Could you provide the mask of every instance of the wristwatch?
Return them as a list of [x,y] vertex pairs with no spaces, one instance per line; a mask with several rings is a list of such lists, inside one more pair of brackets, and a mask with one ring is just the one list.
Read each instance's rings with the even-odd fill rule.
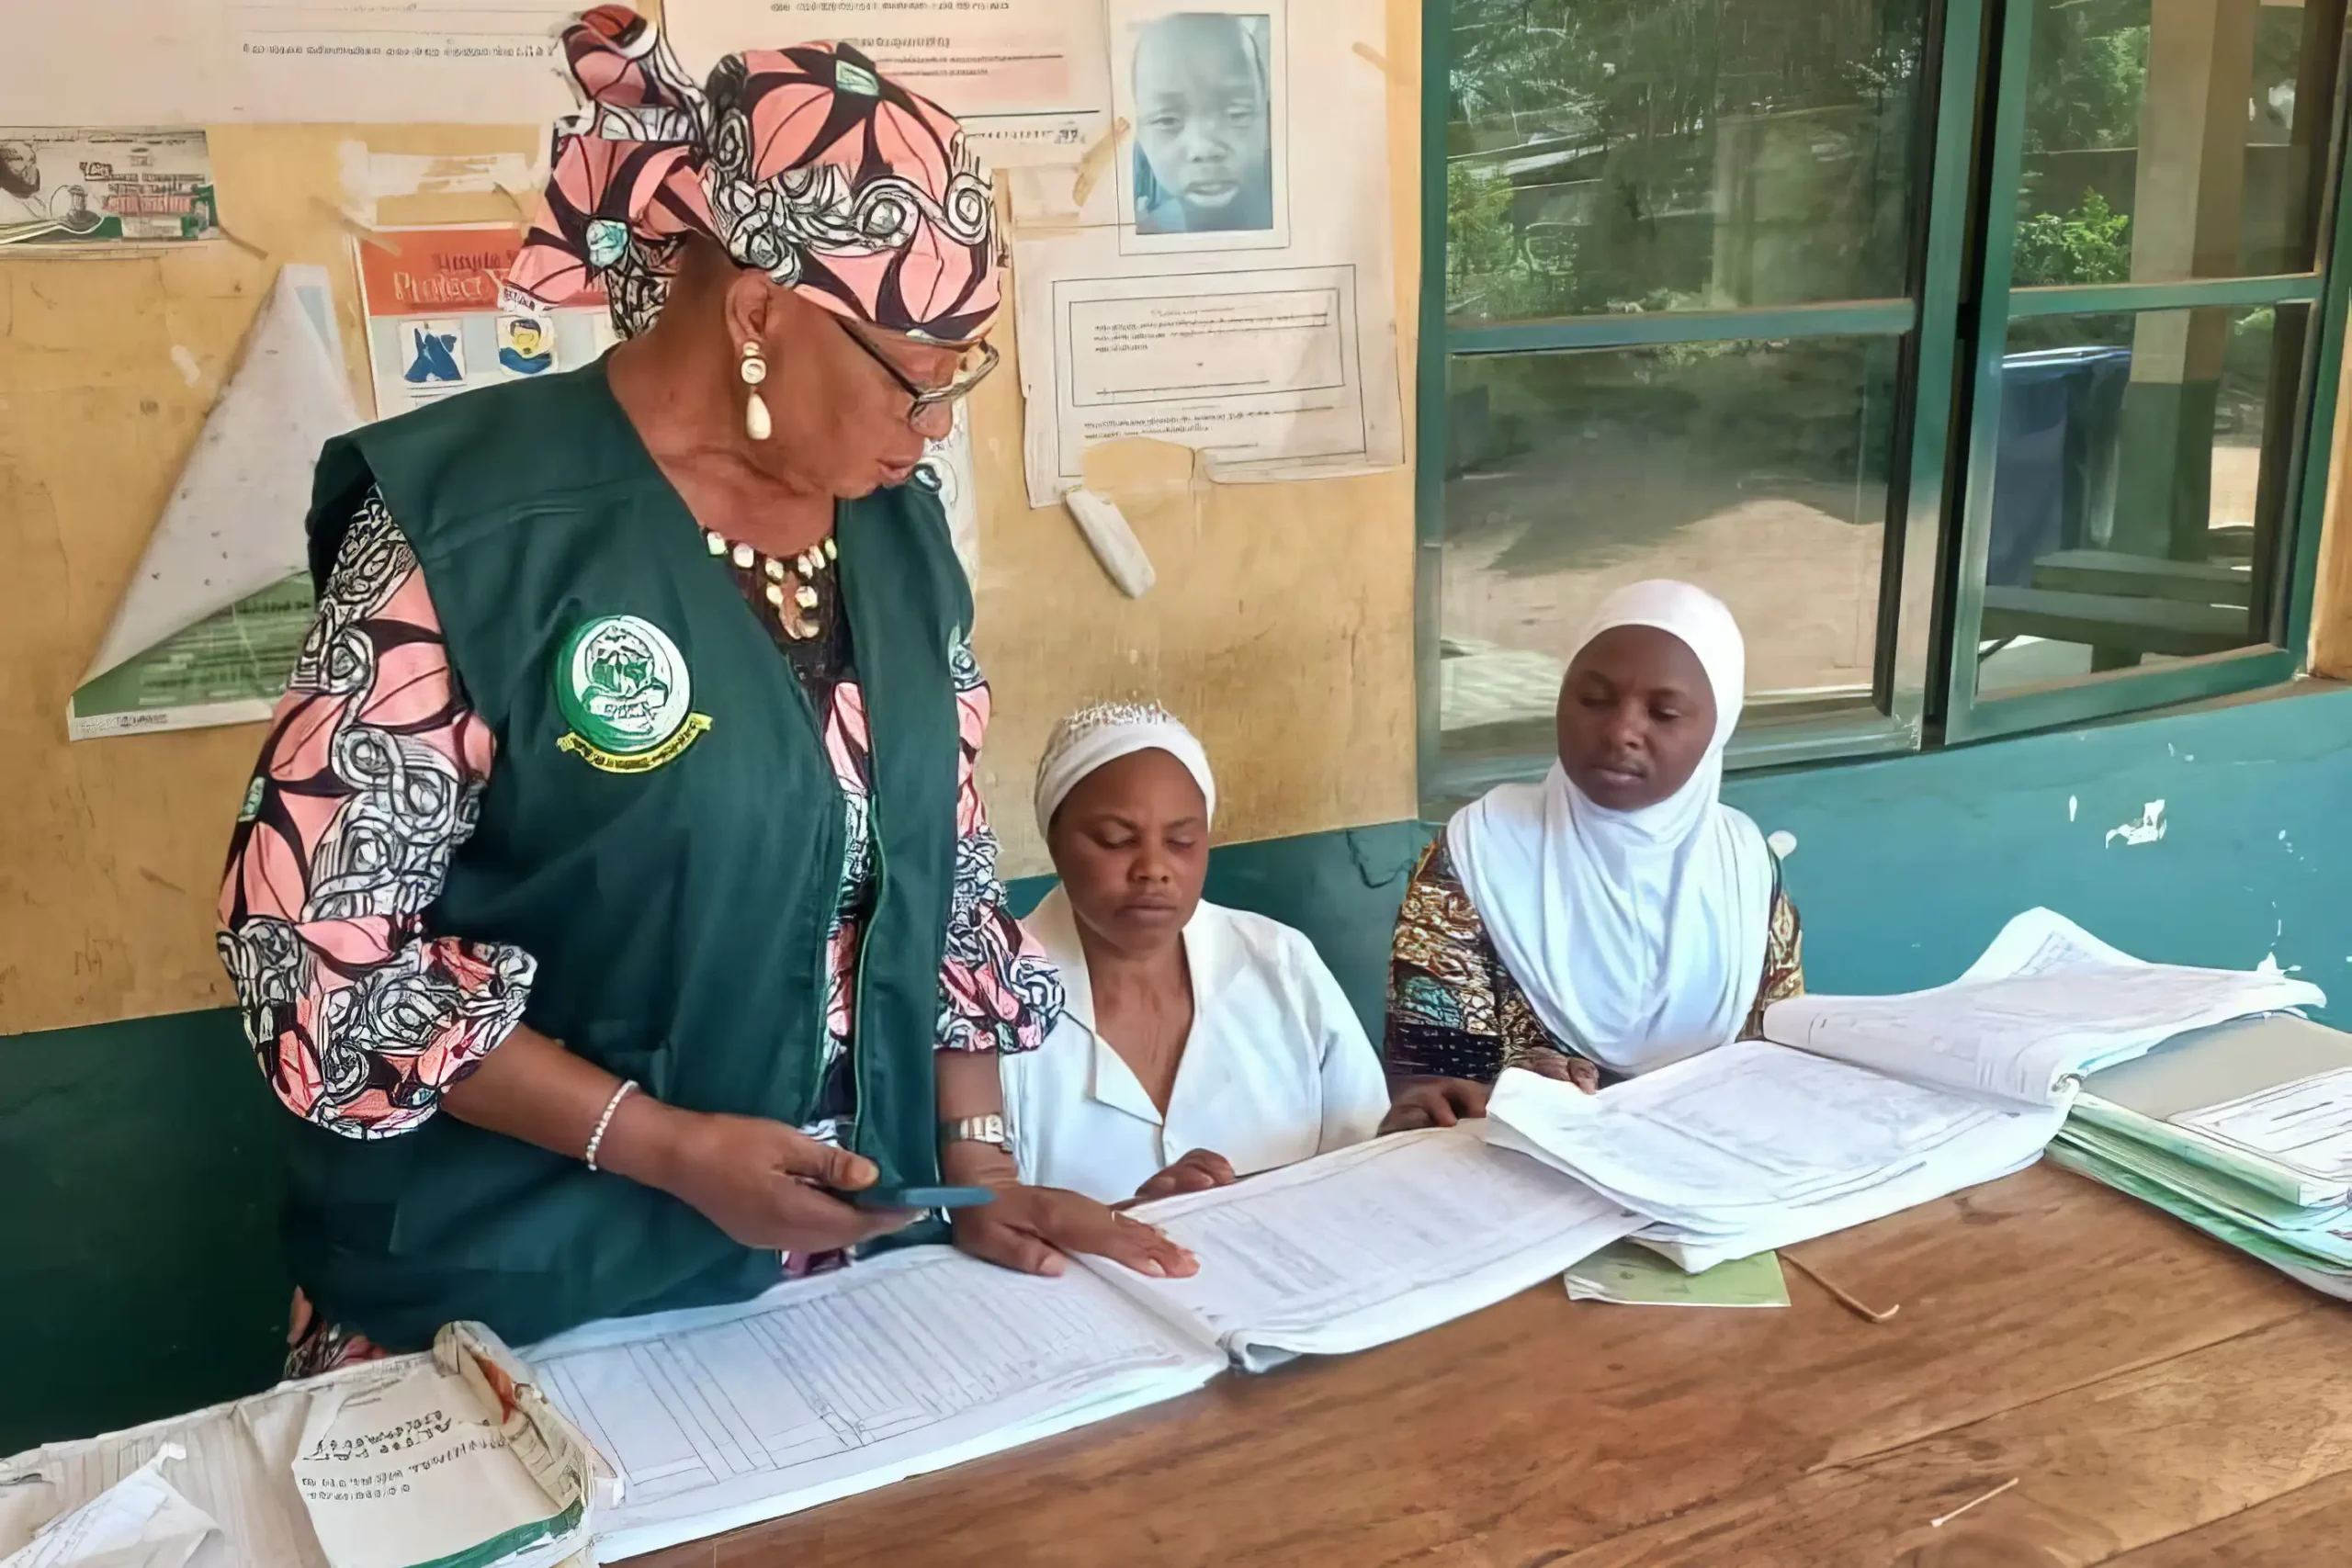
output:
[[1012,1153],[1003,1117],[1000,1112],[940,1122],[939,1134],[942,1145],[961,1142],[974,1142],[992,1146],[1008,1155]]

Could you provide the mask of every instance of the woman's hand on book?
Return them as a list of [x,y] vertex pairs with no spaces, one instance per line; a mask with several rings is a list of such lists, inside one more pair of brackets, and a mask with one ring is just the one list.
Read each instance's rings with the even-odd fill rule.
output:
[[1011,1184],[997,1189],[993,1202],[954,1212],[955,1244],[967,1253],[1020,1272],[1056,1276],[1065,1271],[1068,1253],[1103,1256],[1138,1273],[1156,1278],[1184,1278],[1197,1272],[1197,1259],[1155,1227],[1117,1213],[1091,1198],[1066,1190]]
[[1450,1127],[1460,1120],[1483,1118],[1491,1090],[1490,1086],[1467,1079],[1439,1077],[1417,1077],[1399,1080],[1393,1086],[1391,1108],[1378,1128],[1381,1134],[1435,1127]]
[[1193,1149],[1148,1179],[1136,1191],[1131,1202],[1140,1202],[1231,1184],[1238,1179],[1229,1162],[1222,1156],[1207,1149]]

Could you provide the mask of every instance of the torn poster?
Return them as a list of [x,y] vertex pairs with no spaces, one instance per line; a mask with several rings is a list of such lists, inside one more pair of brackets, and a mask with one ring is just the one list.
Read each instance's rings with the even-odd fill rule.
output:
[[871,0],[699,0],[665,9],[664,30],[687,72],[699,80],[723,54],[820,39],[847,42],[868,55],[888,77],[941,105],[960,119],[973,151],[996,167],[1044,163],[1073,164],[1110,124],[1101,0],[896,0],[878,6]]
[[[9,6],[8,118],[33,125],[110,124],[192,126],[253,122],[351,124],[529,124],[552,119],[575,107],[560,42],[560,30],[583,8],[579,0],[397,0],[356,5],[326,0],[62,0]],[[88,70],[64,68],[79,62],[104,62]]]
[[427,402],[498,382],[524,379],[589,364],[616,341],[601,291],[562,308],[507,309],[501,301],[502,281],[520,248],[520,231],[510,225],[378,230],[374,243],[352,242],[361,287],[377,418],[390,418]]
[[1025,401],[1024,463],[1032,505],[1046,506],[1080,483],[1085,448],[1121,436],[1148,436],[1200,450],[1213,479],[1229,481],[1317,478],[1393,467],[1403,460],[1386,155],[1386,77],[1377,64],[1385,15],[1367,0],[1112,0],[1108,21],[1114,118],[1126,131],[1106,158],[1071,175],[1032,170],[1014,182],[1016,327]]
[[208,143],[203,131],[17,128],[0,128],[0,245],[103,245],[203,239],[216,232],[217,210]]
[[283,690],[311,616],[304,527],[315,460],[323,442],[360,423],[349,389],[327,274],[322,266],[288,265],[282,270],[182,471],[103,641],[68,706],[68,732],[74,739],[266,719]]

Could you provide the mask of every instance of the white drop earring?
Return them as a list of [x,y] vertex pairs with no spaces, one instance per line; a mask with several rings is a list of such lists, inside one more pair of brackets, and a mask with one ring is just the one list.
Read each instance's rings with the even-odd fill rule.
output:
[[766,441],[772,434],[773,427],[770,413],[759,389],[767,377],[767,366],[760,345],[756,341],[747,341],[741,346],[741,378],[749,389],[744,413],[744,427],[747,436],[753,441]]

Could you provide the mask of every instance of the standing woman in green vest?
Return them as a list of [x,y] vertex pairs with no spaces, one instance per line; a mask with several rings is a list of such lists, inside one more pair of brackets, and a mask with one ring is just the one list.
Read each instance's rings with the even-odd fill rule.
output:
[[996,355],[982,340],[1001,300],[993,196],[950,116],[884,78],[853,48],[820,44],[729,57],[697,87],[633,12],[590,11],[564,39],[588,106],[559,129],[552,182],[509,284],[543,307],[604,288],[624,344],[598,363],[453,399],[336,440],[322,454],[310,524],[320,609],[242,810],[222,897],[220,946],[266,1077],[296,1115],[285,1229],[296,1284],[290,1372],[424,1345],[443,1321],[473,1317],[524,1343],[594,1318],[746,1298],[917,1218],[854,1206],[839,1195],[875,1184],[987,1184],[995,1201],[955,1214],[956,1244],[1010,1268],[1054,1273],[1065,1250],[1102,1253],[1149,1273],[1189,1273],[1193,1260],[1155,1231],[1071,1192],[1018,1186],[1001,1127],[997,1053],[1035,1048],[1061,1010],[1059,983],[1004,908],[975,769],[989,698],[968,648],[971,600],[935,499],[905,481]]

